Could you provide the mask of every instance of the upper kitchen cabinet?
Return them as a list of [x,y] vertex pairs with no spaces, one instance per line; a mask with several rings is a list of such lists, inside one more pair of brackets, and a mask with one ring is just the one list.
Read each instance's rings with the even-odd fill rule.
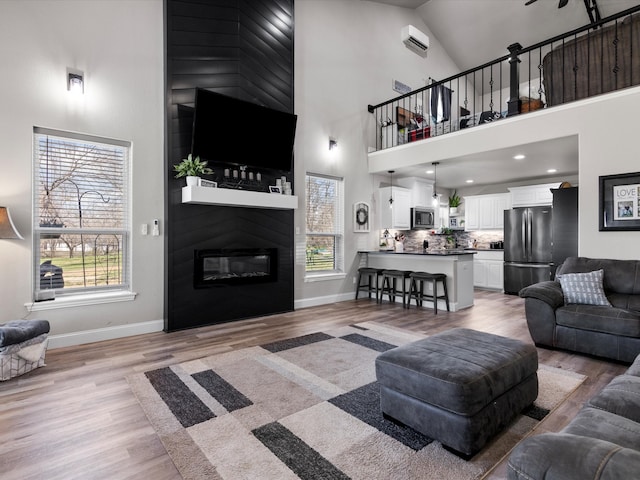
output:
[[511,209],[511,196],[508,192],[504,194],[498,194],[471,196],[465,197],[465,230],[486,230],[503,229],[504,225],[504,210]]
[[510,187],[509,190],[511,194],[511,202],[513,207],[518,207],[541,206],[552,205],[553,197],[551,190],[559,188],[560,182],[553,183],[515,187]]
[[[411,226],[410,214],[411,204],[411,191],[405,188],[397,187],[385,187],[379,189],[379,208],[380,228],[387,229],[408,230]],[[393,207],[389,208],[389,198],[393,198]]]
[[410,190],[410,208],[432,206],[433,184],[431,181],[415,177],[408,177],[406,178],[401,178],[397,180],[397,184],[402,187],[406,188]]

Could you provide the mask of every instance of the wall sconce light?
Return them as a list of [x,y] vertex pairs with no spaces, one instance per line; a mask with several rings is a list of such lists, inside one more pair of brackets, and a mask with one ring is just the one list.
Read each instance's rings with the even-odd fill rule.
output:
[[329,139],[329,149],[330,151],[334,151],[338,146],[337,140],[331,137]]
[[67,85],[68,91],[75,93],[84,94],[84,72],[77,70],[67,69]]
[[0,207],[0,239],[24,239],[19,233],[14,225],[7,207]]

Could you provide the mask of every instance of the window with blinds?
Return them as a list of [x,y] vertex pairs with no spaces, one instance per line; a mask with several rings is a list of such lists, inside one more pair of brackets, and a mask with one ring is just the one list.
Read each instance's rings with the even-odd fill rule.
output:
[[93,293],[98,291],[129,289],[129,183],[130,143],[126,142],[35,127],[34,132],[33,160],[34,258],[34,299],[41,290],[54,290],[57,296],[66,294]]
[[342,272],[344,268],[343,252],[344,248],[343,191],[343,179],[313,174],[306,174],[306,273],[317,273]]

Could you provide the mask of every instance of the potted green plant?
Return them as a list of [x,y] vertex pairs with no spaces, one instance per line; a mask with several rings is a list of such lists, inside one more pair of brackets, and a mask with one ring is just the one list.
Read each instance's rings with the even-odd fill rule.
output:
[[450,214],[454,215],[458,213],[458,208],[462,202],[462,201],[461,197],[457,195],[457,191],[455,189],[451,195],[450,195],[448,201],[449,199]]
[[194,159],[190,153],[187,158],[182,160],[179,164],[173,166],[176,173],[175,178],[186,177],[187,185],[198,185],[200,176],[205,174],[209,174],[213,173],[213,170],[207,166],[207,162],[199,160],[201,159],[197,155]]

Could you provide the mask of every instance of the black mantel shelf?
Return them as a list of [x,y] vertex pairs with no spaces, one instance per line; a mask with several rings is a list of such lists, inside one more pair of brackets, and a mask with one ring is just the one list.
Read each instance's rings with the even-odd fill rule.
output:
[[271,209],[298,209],[298,197],[293,195],[271,194],[271,193],[242,190],[196,186],[186,186],[182,188],[182,203],[219,205],[224,206],[249,207]]

